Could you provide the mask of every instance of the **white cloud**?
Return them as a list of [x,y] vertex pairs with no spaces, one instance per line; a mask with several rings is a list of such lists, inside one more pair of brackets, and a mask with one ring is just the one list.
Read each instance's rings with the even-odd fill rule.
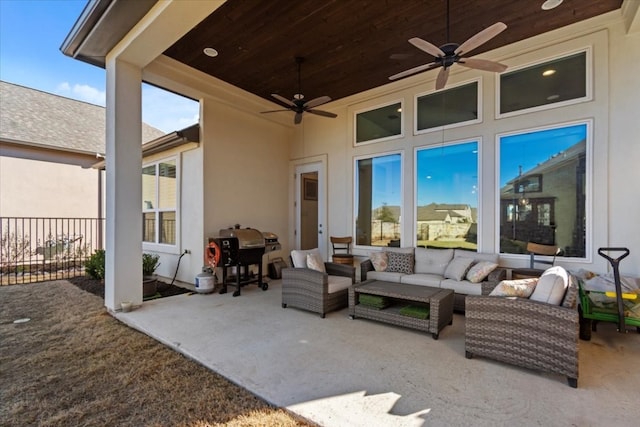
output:
[[74,84],[72,87],[69,82],[62,82],[57,86],[56,90],[58,94],[63,95],[78,100],[102,106],[105,106],[106,102],[106,93],[101,90],[85,84]]

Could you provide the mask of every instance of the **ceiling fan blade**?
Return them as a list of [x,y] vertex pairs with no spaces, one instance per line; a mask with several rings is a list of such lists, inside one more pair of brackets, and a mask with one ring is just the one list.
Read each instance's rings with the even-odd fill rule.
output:
[[417,37],[407,40],[416,47],[435,57],[444,57],[445,53],[438,47],[429,42]]
[[493,61],[475,58],[461,58],[458,62],[459,64],[469,68],[477,69],[486,71],[495,72],[501,72],[505,71],[508,67],[506,65]]
[[304,107],[308,108],[312,108],[326,103],[331,101],[331,98],[328,96],[323,96],[312,99],[304,104]]
[[306,111],[308,112],[317,115],[332,118],[336,118],[337,116],[337,114],[321,110],[310,109]]
[[460,55],[465,54],[469,52],[483,44],[503,31],[508,27],[503,22],[498,22],[479,32],[461,44],[454,52],[455,54]]
[[271,94],[271,96],[275,98],[281,102],[287,105],[291,106],[295,106],[295,105],[292,101],[285,98],[277,94]]
[[296,113],[294,119],[294,124],[300,124],[302,120],[302,113]]
[[449,71],[449,67],[443,67],[438,74],[436,81],[436,87],[435,85],[436,90],[439,90],[444,88],[448,79]]
[[389,80],[394,80],[414,74],[422,71],[432,69],[438,66],[440,64],[433,63],[432,61],[432,63],[421,65],[404,71],[393,75],[389,77]]
[[281,112],[285,112],[292,111],[289,109],[281,109],[277,110],[273,110],[265,111],[260,112],[263,114],[268,113]]

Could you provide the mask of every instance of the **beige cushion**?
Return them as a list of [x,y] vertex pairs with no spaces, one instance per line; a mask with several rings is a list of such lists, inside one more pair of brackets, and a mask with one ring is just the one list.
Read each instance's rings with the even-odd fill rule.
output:
[[531,300],[549,303],[555,305],[560,305],[564,297],[569,281],[568,272],[563,267],[555,266],[546,270],[540,277],[534,291],[530,297]]
[[316,253],[321,259],[322,257],[318,248],[303,250],[291,250],[291,256],[294,268],[307,268],[307,254],[312,253]]
[[315,270],[324,273],[326,273],[324,262],[318,253],[308,253],[307,256],[306,265],[307,263],[307,268]]
[[482,261],[487,261],[499,264],[499,254],[493,253],[479,253],[475,251],[466,250],[462,249],[455,249],[454,258],[462,257],[467,258],[471,258],[477,262]]
[[370,255],[370,259],[375,270],[376,271],[386,271],[388,264],[388,257],[386,252],[372,252]]
[[442,249],[420,248],[415,248],[415,262],[414,273],[425,273],[443,275],[449,263],[453,257],[454,249]]
[[352,281],[350,277],[328,275],[328,293],[332,293],[340,291],[348,288],[352,285]]
[[452,260],[448,265],[444,273],[444,277],[448,279],[452,279],[458,281],[465,279],[466,274],[474,261],[472,258],[458,257]]
[[489,296],[505,296],[512,297],[529,298],[533,292],[539,279],[537,278],[524,278],[526,279],[510,280],[503,280],[493,289]]
[[498,264],[493,262],[487,261],[480,261],[472,266],[467,273],[466,277],[470,282],[474,283],[478,283],[482,281],[494,270],[498,267]]
[[400,283],[406,284],[426,286],[436,287],[440,287],[440,283],[442,280],[442,276],[433,274],[422,273],[420,274],[415,274],[403,275],[400,280]]

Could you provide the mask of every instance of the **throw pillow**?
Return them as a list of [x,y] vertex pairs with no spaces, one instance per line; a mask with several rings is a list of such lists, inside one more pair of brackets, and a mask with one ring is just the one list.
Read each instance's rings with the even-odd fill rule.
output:
[[414,253],[407,253],[387,252],[388,261],[387,272],[393,272],[409,274],[413,274],[414,260]]
[[547,269],[540,277],[537,286],[530,298],[532,300],[549,303],[555,305],[560,305],[564,297],[569,281],[568,272],[562,267],[557,266]]
[[444,273],[444,277],[448,279],[453,279],[457,281],[463,280],[469,269],[473,263],[473,258],[458,257],[460,258],[454,258],[448,265]]
[[489,296],[495,296],[529,298],[533,292],[539,279],[537,278],[525,278],[527,279],[509,280],[503,280],[493,289]]
[[318,248],[312,248],[314,249],[302,250],[292,250],[291,255],[292,263],[294,268],[307,268],[307,254],[312,253],[317,254],[321,259],[322,257]]
[[323,261],[319,254],[313,253],[309,253],[306,260],[307,268],[315,270],[324,273],[326,273],[325,266]]
[[488,261],[480,261],[471,267],[467,273],[466,277],[470,282],[474,283],[478,283],[482,281],[493,271],[498,267],[499,264]]
[[386,252],[374,252],[370,254],[370,259],[374,267],[375,271],[386,271],[388,264],[388,257]]

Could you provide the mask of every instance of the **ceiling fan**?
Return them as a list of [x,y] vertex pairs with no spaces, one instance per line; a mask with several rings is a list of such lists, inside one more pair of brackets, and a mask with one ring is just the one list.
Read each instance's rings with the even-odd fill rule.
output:
[[271,94],[271,96],[286,105],[286,109],[264,111],[261,113],[269,113],[287,111],[291,110],[295,112],[294,120],[294,124],[299,124],[302,120],[302,115],[306,112],[325,117],[336,118],[336,114],[329,112],[315,109],[315,107],[320,106],[332,100],[329,96],[321,96],[308,101],[306,101],[301,91],[300,86],[301,65],[304,61],[304,58],[300,57],[295,57],[295,60],[298,66],[298,93],[294,95],[292,100],[289,100],[277,94]]
[[490,26],[479,32],[461,44],[453,43],[449,42],[449,0],[447,0],[447,25],[446,29],[447,39],[447,43],[439,47],[418,37],[411,38],[408,41],[417,48],[435,57],[435,61],[430,63],[418,66],[393,75],[388,78],[391,80],[396,80],[420,72],[442,67],[436,79],[436,90],[442,89],[446,84],[449,73],[449,69],[453,64],[457,63],[466,67],[481,70],[495,72],[502,72],[506,70],[507,66],[500,63],[482,59],[463,57],[470,52],[490,40],[507,28],[506,24],[498,22]]

